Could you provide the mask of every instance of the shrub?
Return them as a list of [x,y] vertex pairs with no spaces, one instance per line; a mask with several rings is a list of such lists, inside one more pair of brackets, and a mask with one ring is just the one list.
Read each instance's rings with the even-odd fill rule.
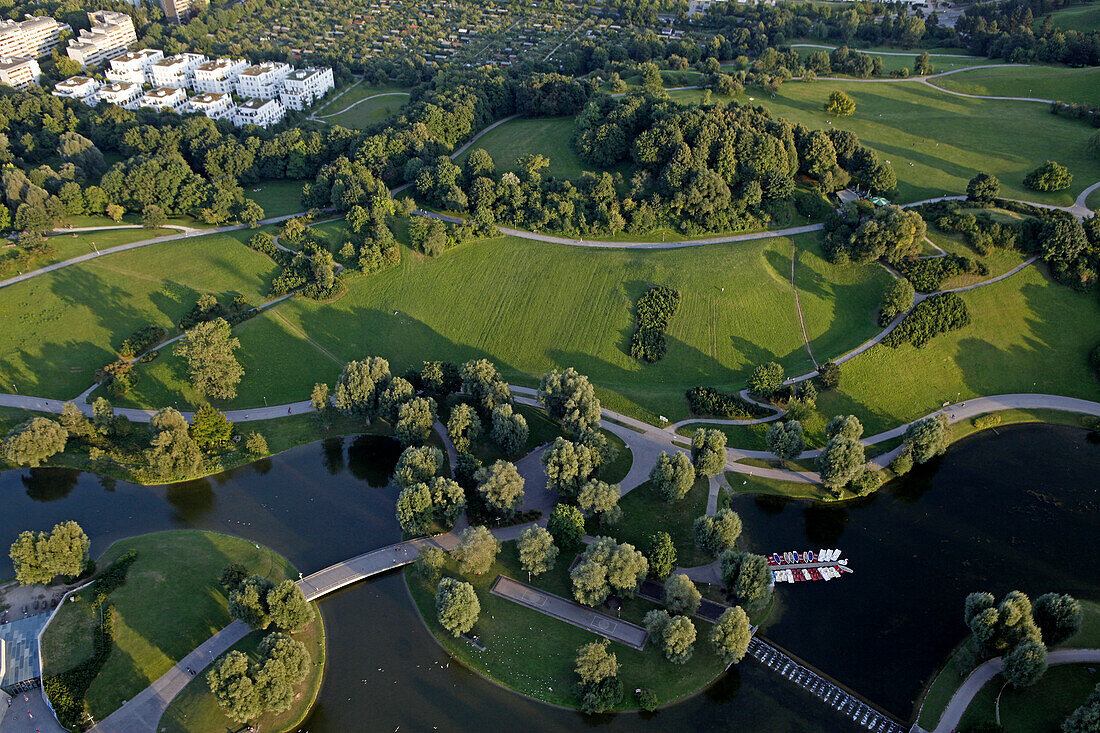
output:
[[974,418],[972,422],[973,425],[980,430],[991,428],[1001,423],[1001,418],[1000,414],[994,413],[993,414],[981,415]]
[[851,116],[856,110],[856,106],[854,100],[843,91],[837,90],[833,91],[824,105],[824,111],[828,114],[834,116]]
[[255,432],[250,432],[246,440],[246,449],[251,456],[259,458],[268,454],[269,450],[267,442],[262,434]]
[[131,358],[141,355],[150,348],[163,340],[166,335],[166,329],[156,325],[146,325],[133,333],[123,341],[118,351],[120,355]]
[[841,370],[839,364],[832,361],[828,361],[820,366],[817,380],[823,389],[831,390],[836,388],[840,385]]
[[880,471],[876,471],[864,470],[851,481],[850,487],[853,492],[859,496],[865,496],[870,494],[877,490],[884,483],[884,477]]
[[640,709],[651,712],[657,709],[657,697],[655,693],[647,688],[638,688],[635,692],[637,703]]
[[903,450],[889,463],[889,468],[895,475],[900,476],[907,474],[912,469],[914,462],[912,453],[908,446],[905,446]]
[[636,328],[631,340],[630,354],[633,358],[653,363],[661,359],[667,348],[667,341],[665,334],[669,321],[678,309],[681,301],[681,294],[674,289],[664,286],[657,286],[649,289],[639,300],[636,306]]
[[748,401],[735,394],[724,393],[709,387],[693,387],[686,391],[686,396],[691,412],[696,415],[726,418],[748,417],[752,418],[765,416],[772,413],[768,409]]
[[1023,181],[1024,185],[1034,190],[1045,192],[1065,190],[1071,186],[1073,176],[1067,168],[1054,161],[1048,160],[1026,175]]
[[911,343],[918,348],[922,347],[936,335],[963,328],[972,321],[965,303],[956,293],[945,293],[933,296],[918,304],[882,342],[888,346],[895,348],[904,343]]

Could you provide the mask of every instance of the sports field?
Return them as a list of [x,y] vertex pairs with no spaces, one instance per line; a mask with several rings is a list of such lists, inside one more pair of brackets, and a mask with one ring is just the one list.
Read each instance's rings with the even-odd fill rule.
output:
[[[917,81],[841,82],[822,81],[813,83],[792,81],[783,85],[774,99],[754,89],[738,98],[742,103],[763,105],[777,115],[816,129],[835,127],[850,130],[892,164],[899,179],[897,201],[906,202],[965,192],[967,181],[980,170],[994,174],[1000,179],[1002,196],[1062,205],[1071,204],[1077,193],[1100,179],[1100,161],[1089,154],[1084,143],[1095,130],[1084,123],[1050,115],[1046,105],[1026,102],[978,100],[956,97]],[[1067,166],[1075,177],[1069,191],[1050,193],[1035,192],[1021,185],[1025,175],[1044,159],[1053,159]],[[824,100],[837,88],[853,97],[858,109],[852,117],[835,119],[823,113]],[[702,92],[694,90],[671,93],[676,100],[697,100]]]
[[174,323],[192,307],[202,293],[213,293],[226,303],[239,293],[256,305],[263,302],[278,268],[272,260],[247,248],[239,242],[252,232],[243,231],[177,240],[107,256],[52,272],[0,290],[0,321],[7,326],[0,330],[0,382],[6,391],[55,398],[72,398],[92,384],[96,370],[113,361],[122,341],[143,325],[156,324],[171,330]]
[[1042,98],[1070,102],[1100,104],[1100,68],[1093,67],[1074,69],[1062,67],[1034,66],[979,69],[961,72],[933,80],[931,83],[949,90],[970,94],[986,96],[1013,96]]
[[[812,368],[801,338],[790,280],[791,240],[783,238],[664,251],[596,250],[504,238],[467,245],[430,260],[406,249],[401,266],[372,276],[349,280],[349,294],[330,305],[294,298],[236,328],[245,374],[234,408],[306,399],[314,381],[335,379],[344,361],[376,353],[389,359],[395,374],[426,359],[464,360],[481,357],[492,359],[510,381],[533,386],[550,369],[572,366],[591,377],[607,406],[656,421],[658,415],[685,416],[684,389],[701,384],[741,389],[749,371],[763,361],[777,359],[793,374]],[[871,266],[833,273],[817,256],[817,235],[799,236],[799,265],[817,274],[807,277],[807,327],[812,337],[844,350],[855,346],[874,330],[869,323],[886,279],[881,267]],[[684,303],[670,325],[668,355],[655,365],[644,365],[627,355],[635,301],[652,284],[667,284],[681,291]],[[165,354],[157,361],[141,367],[142,377],[134,397],[156,406],[188,398],[181,365]]]
[[571,148],[569,142],[574,126],[574,118],[570,117],[554,118],[520,118],[504,123],[486,134],[458,159],[459,164],[463,163],[473,149],[484,148],[492,157],[498,171],[517,170],[516,162],[519,157],[529,154],[542,154],[550,160],[549,172],[559,177],[577,178],[583,170],[599,171],[597,167],[584,163]]
[[821,393],[817,405],[823,416],[852,413],[862,420],[868,436],[935,411],[946,401],[955,402],[982,396],[1016,393],[1048,393],[1100,401],[1100,383],[1086,362],[1088,354],[1099,338],[1100,306],[1094,294],[1080,294],[1049,281],[1043,269],[1032,266],[1006,280],[962,294],[972,315],[972,323],[963,329],[936,337],[921,350],[907,345],[895,349],[879,345],[842,366],[841,389]]

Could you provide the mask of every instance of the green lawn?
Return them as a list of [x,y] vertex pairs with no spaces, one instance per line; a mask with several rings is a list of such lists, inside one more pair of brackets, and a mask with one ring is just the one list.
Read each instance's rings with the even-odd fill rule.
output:
[[529,154],[541,154],[550,160],[549,173],[560,177],[576,179],[583,170],[599,171],[598,167],[583,162],[570,147],[569,142],[575,122],[573,116],[552,118],[519,118],[502,124],[482,137],[465,153],[458,160],[460,166],[474,149],[483,148],[491,155],[498,171],[515,170],[517,158]]
[[[46,242],[52,251],[34,259],[24,271],[36,269],[52,264],[119,245],[179,233],[178,230],[156,228],[158,229],[128,229],[106,230],[98,232],[79,232],[48,236]],[[6,261],[15,248],[0,248],[0,280],[18,274],[14,264]]]
[[361,82],[355,86],[347,88],[347,91],[337,98],[335,94],[325,105],[315,111],[317,116],[333,115],[341,112],[354,103],[379,94],[394,92],[409,93],[409,88],[392,85],[373,86]]
[[[383,121],[396,114],[408,103],[410,97],[407,91],[380,91],[371,96],[365,97],[353,107],[332,116],[325,117],[323,121],[336,125],[358,129],[362,129],[372,124]],[[336,104],[332,105],[334,112],[339,109],[344,109],[353,103],[342,97]]]
[[[658,413],[674,419],[687,416],[683,390],[701,383],[731,390],[743,388],[747,374],[760,362],[777,359],[793,374],[812,368],[799,331],[790,282],[791,240],[783,238],[662,251],[596,250],[505,238],[468,244],[432,260],[405,249],[401,266],[372,276],[351,279],[347,296],[329,305],[293,298],[237,328],[245,374],[238,397],[226,406],[243,407],[305,399],[316,380],[334,381],[345,361],[376,353],[389,359],[396,374],[427,359],[491,358],[508,380],[533,386],[547,370],[572,366],[591,377],[606,405],[656,422]],[[810,295],[806,306],[812,337],[843,352],[864,340],[872,302],[877,305],[883,281],[880,268],[837,271],[836,303],[818,305]],[[627,355],[635,301],[652,284],[668,284],[683,292],[683,304],[670,324],[668,353],[660,363],[645,366]],[[155,406],[189,399],[181,364],[168,354],[143,367],[134,400]],[[819,269],[828,267],[813,261],[817,234],[800,236],[800,261]],[[829,272],[824,268],[816,289],[827,293]],[[308,370],[287,368],[287,364],[309,364]]]
[[821,393],[817,404],[822,416],[853,413],[862,420],[868,436],[935,411],[946,401],[954,402],[979,396],[1028,392],[1058,394],[1094,400],[1100,399],[1100,383],[1090,369],[1086,357],[1099,338],[1100,308],[1094,293],[1083,295],[1049,281],[1041,268],[1031,266],[1004,281],[961,294],[972,315],[972,324],[958,331],[936,337],[921,350],[907,345],[895,349],[878,345],[843,365],[840,389]]
[[201,293],[213,293],[226,303],[239,293],[256,305],[262,303],[278,268],[269,258],[246,248],[240,242],[251,234],[244,231],[177,240],[103,257],[50,273],[0,290],[0,321],[7,326],[0,331],[0,382],[6,391],[56,398],[72,398],[92,384],[96,369],[114,361],[116,349],[125,338],[144,325],[157,324],[171,330],[174,323],[192,307]]
[[[582,644],[599,639],[596,635],[489,593],[489,588],[501,573],[525,582],[528,576],[519,565],[514,544],[509,541],[504,547],[494,566],[483,576],[461,577],[474,585],[481,607],[481,614],[473,632],[487,648],[479,652],[465,640],[451,636],[438,624],[434,602],[435,586],[430,586],[413,570],[406,570],[406,580],[428,628],[449,653],[464,665],[495,680],[508,688],[554,704],[576,706],[578,702],[572,690],[576,679],[573,669],[577,648]],[[697,638],[691,660],[683,665],[671,665],[662,654],[651,647],[641,652],[614,642],[610,645],[620,664],[620,676],[626,692],[620,708],[625,709],[637,708],[633,691],[637,688],[651,688],[662,705],[702,689],[726,667],[714,654],[707,638],[711,625],[695,618]],[[572,558],[562,555],[553,570],[535,579],[533,584],[558,595],[571,598],[571,586],[567,570]],[[620,617],[635,623],[656,605],[639,599],[627,599]],[[455,569],[448,566],[445,574],[454,575]]]
[[264,218],[278,217],[301,212],[306,209],[301,202],[301,195],[304,182],[299,180],[270,180],[256,183],[245,188],[245,197],[255,201],[263,207],[265,213]]
[[968,94],[988,96],[1012,96],[1045,98],[1063,101],[1096,104],[1100,103],[1100,69],[1093,67],[1077,69],[1058,67],[1039,66],[1026,68],[982,69],[962,72],[934,80],[934,84],[950,90]]
[[[103,667],[87,691],[87,705],[95,719],[102,719],[159,677],[201,643],[230,622],[226,598],[218,583],[221,568],[234,561],[242,564],[252,572],[266,576],[275,582],[294,576],[296,571],[288,562],[267,548],[258,548],[250,541],[216,533],[187,530],[144,535],[114,543],[99,560],[98,567],[104,568],[131,549],[137,550],[137,559],[129,569],[125,584],[109,597],[115,612],[115,643]],[[74,629],[88,628],[84,604],[65,604],[44,635],[44,667],[53,671],[68,669],[84,660],[91,646],[83,642],[73,643]],[[60,636],[53,640],[55,623]]]
[[[237,725],[222,712],[208,686],[204,675],[199,675],[188,683],[163,714],[157,728],[160,733],[207,733],[211,731],[225,731],[237,729]],[[326,657],[325,638],[322,618],[319,612],[312,623],[300,632],[291,636],[306,645],[313,662],[306,680],[302,683],[290,709],[280,714],[266,713],[253,723],[259,730],[270,732],[296,730],[309,712],[320,691]],[[231,648],[257,659],[256,650],[267,632],[254,631]]]
[[602,529],[590,521],[589,532],[611,535],[621,542],[628,542],[644,552],[648,552],[652,534],[659,529],[666,531],[670,534],[676,547],[678,566],[687,567],[704,565],[715,559],[698,548],[695,542],[693,523],[696,518],[705,514],[710,484],[705,477],[700,477],[684,498],[673,502],[664,500],[648,481],[633,490],[621,499],[620,504],[624,516],[616,526]]
[[[968,181],[978,171],[990,172],[1000,179],[1002,196],[1062,205],[1072,203],[1077,193],[1100,179],[1100,162],[1088,153],[1084,143],[1095,130],[1082,122],[1054,117],[1042,103],[976,100],[952,96],[918,82],[791,82],[784,84],[774,99],[753,88],[738,98],[740,102],[767,106],[774,114],[816,129],[833,126],[851,131],[893,165],[899,181],[897,200],[905,202],[964,192]],[[1048,157],[1066,165],[1076,177],[1070,190],[1043,194],[1023,187],[1022,180],[1027,173]],[[856,101],[857,111],[851,118],[831,119],[821,109],[827,96],[837,89],[847,92]],[[701,91],[674,92],[680,100],[698,99]]]
[[[1074,5],[1051,13],[1055,27],[1065,30],[1075,30],[1085,33],[1100,29],[1100,6],[1089,3],[1078,5]],[[1044,19],[1042,15],[1036,19],[1036,26],[1041,25]]]

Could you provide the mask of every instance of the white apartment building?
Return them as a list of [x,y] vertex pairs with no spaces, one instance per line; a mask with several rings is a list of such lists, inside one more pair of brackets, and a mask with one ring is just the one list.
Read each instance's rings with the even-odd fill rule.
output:
[[232,117],[234,109],[230,95],[225,93],[203,92],[192,97],[187,101],[190,111],[203,114],[209,118],[215,120]]
[[239,74],[249,66],[248,61],[237,59],[222,58],[199,64],[194,71],[193,90],[200,92],[206,92],[220,94],[231,94],[235,89]]
[[325,93],[334,88],[333,70],[329,67],[325,68],[310,67],[310,68],[295,70],[288,74],[284,80],[283,89],[279,97],[284,106],[290,109],[301,111],[312,105],[314,101],[321,98]]
[[58,45],[60,32],[72,30],[67,24],[61,23],[50,17],[39,17],[27,15],[24,21],[0,20],[0,57],[22,57],[37,58],[48,54]]
[[293,69],[288,64],[280,62],[265,62],[240,71],[237,82],[237,95],[243,97],[273,100],[278,98],[279,94],[282,90],[284,80]]
[[94,106],[96,102],[95,94],[101,85],[98,81],[86,76],[74,76],[56,84],[51,93],[55,96],[78,100],[90,106]]
[[137,37],[131,16],[121,12],[102,10],[87,13],[92,25],[89,30],[81,30],[78,38],[70,39],[66,52],[70,58],[85,67],[89,65],[100,65],[104,62],[124,53],[128,45],[136,42]]
[[38,63],[34,58],[26,57],[0,57],[0,84],[7,85],[19,89],[24,89],[31,85],[37,83],[41,75],[41,71]]
[[184,89],[176,87],[157,87],[143,95],[138,101],[138,106],[162,110],[184,111],[183,107],[187,102],[187,95]]
[[113,82],[100,87],[95,94],[94,99],[96,103],[102,102],[119,106],[128,109],[134,109],[138,106],[137,101],[142,95],[142,87],[138,83],[124,82]]
[[190,53],[182,53],[154,62],[151,67],[153,85],[160,87],[190,88],[196,67],[208,60],[204,55]]
[[140,85],[153,83],[152,68],[154,64],[165,58],[163,52],[157,49],[143,49],[138,51],[125,53],[110,60],[110,67],[104,74],[109,81],[134,83]]
[[250,124],[265,127],[275,124],[282,120],[285,115],[285,109],[279,101],[274,99],[262,99],[252,98],[238,105],[233,115],[233,121],[235,125],[242,126]]

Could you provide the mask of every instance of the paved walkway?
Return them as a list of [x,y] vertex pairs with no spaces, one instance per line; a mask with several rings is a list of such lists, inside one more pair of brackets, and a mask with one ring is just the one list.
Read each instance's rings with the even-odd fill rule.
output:
[[611,639],[638,650],[644,649],[648,636],[646,629],[597,611],[591,608],[501,575],[490,589],[491,593],[567,623]]
[[[988,660],[971,673],[952,697],[942,715],[933,733],[953,733],[974,696],[991,680],[1002,671],[1002,657]],[[1100,663],[1100,649],[1062,649],[1049,652],[1047,656],[1048,665],[1055,665],[1077,663]]]

